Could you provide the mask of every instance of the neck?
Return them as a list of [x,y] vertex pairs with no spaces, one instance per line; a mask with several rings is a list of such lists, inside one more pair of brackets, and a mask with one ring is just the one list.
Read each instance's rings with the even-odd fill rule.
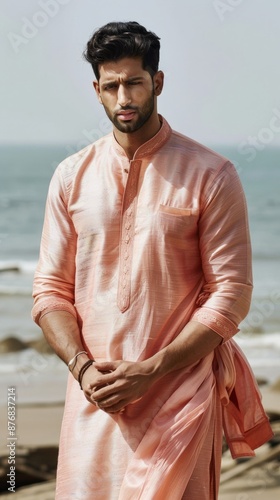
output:
[[129,160],[132,160],[137,149],[146,142],[156,135],[160,129],[161,123],[157,114],[152,116],[148,122],[142,127],[138,130],[134,132],[130,133],[125,133],[121,132],[114,126],[114,134],[117,141],[124,150]]

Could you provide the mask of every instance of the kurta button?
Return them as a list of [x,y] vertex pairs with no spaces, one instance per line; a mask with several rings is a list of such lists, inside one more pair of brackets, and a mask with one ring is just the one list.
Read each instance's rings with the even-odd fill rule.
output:
[[137,203],[137,188],[142,160],[132,160],[124,165],[122,169],[123,175],[128,173],[127,184],[125,188],[122,210],[121,211],[122,222],[121,229],[120,267],[118,281],[119,306],[123,313],[130,306],[131,280],[131,267],[130,262],[133,257],[133,252],[132,243],[134,239],[134,228]]

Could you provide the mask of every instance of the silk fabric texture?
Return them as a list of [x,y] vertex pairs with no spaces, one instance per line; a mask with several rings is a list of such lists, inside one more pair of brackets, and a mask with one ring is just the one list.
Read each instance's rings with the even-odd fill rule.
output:
[[254,448],[269,439],[271,432],[254,379],[246,360],[232,339],[249,309],[252,289],[251,252],[246,205],[243,190],[234,167],[228,160],[188,138],[172,130],[164,118],[160,117],[162,125],[158,134],[140,147],[130,161],[111,133],[62,162],[54,173],[48,195],[39,261],[34,281],[34,298],[33,317],[37,324],[43,315],[55,310],[67,310],[77,318],[85,350],[98,361],[123,359],[133,361],[146,359],[171,342],[192,318],[219,333],[222,343],[215,351],[190,367],[170,373],[152,386],[141,400],[128,406],[122,415],[109,415],[88,403],[73,376],[69,375],[60,443],[56,499],[61,500],[129,500],[181,499],[188,484],[204,441],[213,423],[211,417],[218,400],[223,409],[224,428],[233,456],[251,456]]

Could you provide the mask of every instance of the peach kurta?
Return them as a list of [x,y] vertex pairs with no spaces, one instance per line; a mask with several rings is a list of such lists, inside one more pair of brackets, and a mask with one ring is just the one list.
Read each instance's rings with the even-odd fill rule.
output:
[[[69,377],[60,445],[57,490],[57,500],[78,500],[181,499],[186,489],[207,434],[213,427],[213,414],[222,407],[232,408],[228,397],[235,387],[236,368],[242,366],[246,377],[250,377],[246,364],[231,338],[238,330],[238,325],[248,312],[251,295],[251,254],[244,194],[233,165],[224,158],[184,136],[173,131],[163,118],[159,133],[138,149],[130,162],[112,133],[62,162],[56,170],[50,185],[39,262],[35,277],[33,318],[38,322],[42,315],[54,310],[66,310],[77,317],[85,349],[97,360],[141,360],[149,357],[172,341],[191,318],[210,327],[224,339],[217,350],[193,366],[172,373],[153,386],[141,400],[127,407],[124,414],[111,416],[89,404],[73,377]],[[271,435],[260,403],[257,397],[259,407],[250,413],[245,424],[232,418],[234,411],[223,413],[227,436],[237,455],[251,454],[251,444],[258,446]],[[263,426],[259,440],[254,433],[254,425]],[[253,381],[250,386],[256,392]]]

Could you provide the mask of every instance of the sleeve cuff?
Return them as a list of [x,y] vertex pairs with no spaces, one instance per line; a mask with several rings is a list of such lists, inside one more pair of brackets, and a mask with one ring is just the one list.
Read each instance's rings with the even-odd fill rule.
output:
[[192,320],[199,322],[203,324],[209,328],[214,331],[223,338],[223,342],[228,341],[232,336],[236,334],[239,330],[235,324],[227,318],[222,315],[214,310],[203,307],[196,310],[192,316]]
[[39,304],[34,306],[32,310],[32,317],[35,323],[40,326],[39,323],[41,318],[45,315],[51,312],[56,311],[66,311],[73,315],[76,319],[77,318],[77,314],[76,309],[72,304],[65,300],[65,301],[61,300],[63,301],[55,302],[44,302],[44,304]]

